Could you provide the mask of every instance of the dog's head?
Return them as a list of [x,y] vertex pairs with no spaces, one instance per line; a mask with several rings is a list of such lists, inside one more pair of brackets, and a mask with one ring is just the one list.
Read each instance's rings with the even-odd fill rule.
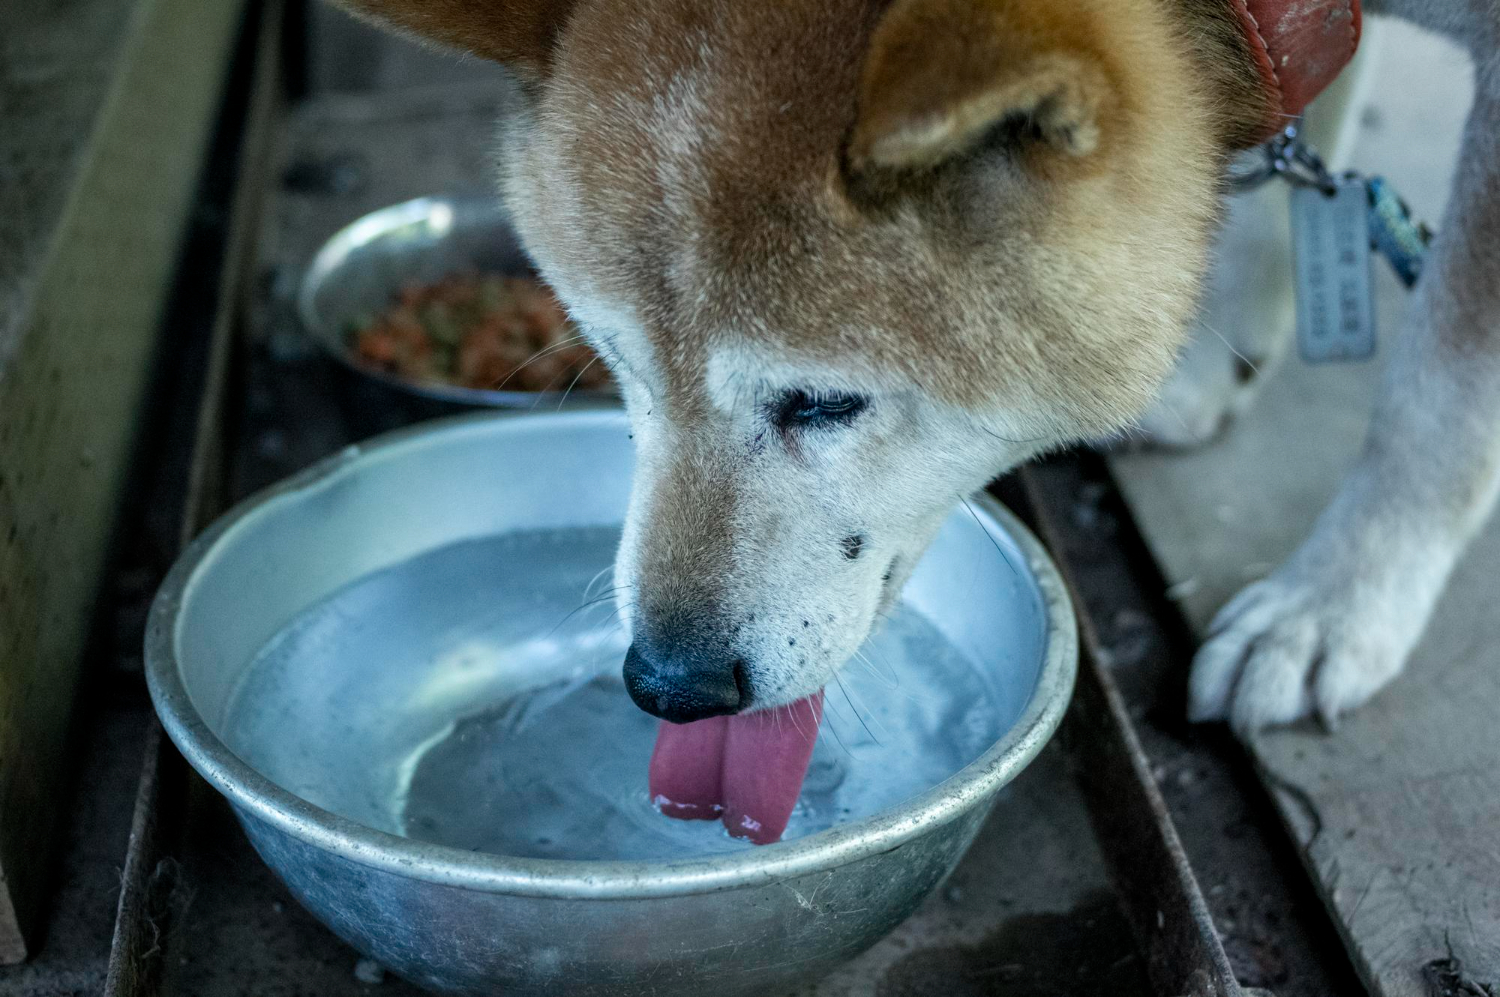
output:
[[940,523],[961,498],[1003,469],[1047,447],[1118,431],[1141,413],[1173,362],[1204,266],[1222,150],[1183,43],[1156,3],[1114,0],[790,0],[708,3],[698,0],[430,0],[349,0],[366,12],[519,67],[529,105],[508,127],[505,187],[525,243],[621,384],[634,429],[639,469],[615,576],[633,640],[625,675],[638,704],[674,721],[789,702],[821,688],[872,630]]

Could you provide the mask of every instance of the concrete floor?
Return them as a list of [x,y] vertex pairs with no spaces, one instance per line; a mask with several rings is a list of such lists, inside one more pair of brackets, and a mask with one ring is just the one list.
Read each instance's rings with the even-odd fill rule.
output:
[[[1304,726],[1260,735],[1249,745],[1372,993],[1385,997],[1492,992],[1500,977],[1500,758],[1493,711],[1500,700],[1500,616],[1494,613],[1493,580],[1500,571],[1500,523],[1492,523],[1461,567],[1406,675],[1331,735]],[[1215,444],[1187,453],[1118,454],[1111,466],[1187,620],[1200,634],[1221,604],[1244,584],[1267,573],[1297,545],[1359,451],[1380,362],[1308,366],[1292,353],[1266,381],[1255,404]],[[1354,96],[1343,156],[1352,167],[1389,177],[1419,217],[1440,220],[1469,93],[1470,66],[1454,46],[1401,25],[1382,23],[1380,44],[1362,92]],[[1256,323],[1285,321],[1279,299],[1286,247],[1264,228],[1273,191],[1239,205],[1227,237],[1206,321],[1249,351],[1266,336]],[[1398,331],[1408,296],[1377,259],[1377,315],[1383,354]]]

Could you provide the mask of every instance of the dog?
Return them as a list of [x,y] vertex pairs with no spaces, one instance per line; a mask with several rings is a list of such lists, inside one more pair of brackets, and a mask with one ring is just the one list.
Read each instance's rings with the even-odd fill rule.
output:
[[[1187,340],[1222,204],[1228,159],[1265,138],[1289,64],[1262,59],[1242,0],[338,0],[361,17],[510,66],[525,90],[524,108],[505,123],[503,188],[527,249],[618,380],[633,428],[639,466],[615,571],[621,611],[633,637],[624,676],[642,707],[679,721],[787,704],[820,690],[869,634],[951,508],[1001,472],[1047,450],[1119,434],[1147,412]],[[1397,15],[1460,40],[1476,60],[1477,89],[1453,196],[1388,370],[1363,456],[1300,550],[1223,610],[1191,670],[1189,708],[1195,720],[1229,719],[1240,732],[1316,715],[1331,720],[1369,699],[1399,672],[1461,552],[1496,500],[1500,467],[1500,0],[1366,0],[1368,13]]]

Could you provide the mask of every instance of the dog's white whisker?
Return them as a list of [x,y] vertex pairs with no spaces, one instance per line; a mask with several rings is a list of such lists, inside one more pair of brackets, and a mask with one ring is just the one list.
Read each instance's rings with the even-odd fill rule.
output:
[[823,723],[820,727],[820,732],[825,729],[829,732],[841,751],[848,757],[853,758],[853,754],[843,740],[837,729],[835,710],[825,708]]
[[889,691],[896,692],[902,691],[898,682],[881,673],[872,660],[861,651],[856,651],[849,660],[863,668],[866,673],[878,684]]
[[587,600],[594,585],[607,576],[615,570],[615,566],[612,563],[602,568],[593,576],[585,587],[584,594],[584,598]]
[[563,371],[551,378],[536,394],[536,398],[528,408],[528,413],[534,413],[543,399],[548,393],[552,392],[559,379],[567,373]]
[[592,599],[585,601],[565,615],[548,633],[549,637],[554,636],[570,621],[591,609],[595,609],[602,606],[609,607],[614,595],[613,591],[608,591]]
[[872,741],[879,744],[880,740],[870,728],[854,698],[839,676],[835,674],[835,683],[840,690],[856,720],[858,721]]
[[786,712],[794,730],[800,738],[806,739],[806,732],[803,731],[797,718],[795,705],[787,707]]
[[967,498],[962,498],[962,503],[985,536],[989,538],[995,549],[1014,577],[1019,579],[1022,575],[1000,543],[988,530]]
[[1224,344],[1234,356],[1243,362],[1258,377],[1261,373],[1259,366],[1242,352],[1226,337],[1215,327],[1205,322],[1199,322],[1200,326],[1210,332]]
[[497,391],[504,390],[506,384],[522,370],[539,360],[552,353],[584,342],[585,337],[579,334],[554,343],[538,351],[517,367],[500,382],[491,389]]
[[561,411],[564,404],[578,382],[588,370],[592,366],[600,360],[596,353],[578,372],[565,390],[562,397],[558,401],[557,411]]
[[877,655],[881,658],[880,665],[885,668],[885,673],[881,677],[888,679],[889,685],[893,688],[900,688],[899,672],[886,656],[885,651],[876,643],[868,643],[860,649],[856,649],[856,654],[874,669],[877,665],[871,655]]

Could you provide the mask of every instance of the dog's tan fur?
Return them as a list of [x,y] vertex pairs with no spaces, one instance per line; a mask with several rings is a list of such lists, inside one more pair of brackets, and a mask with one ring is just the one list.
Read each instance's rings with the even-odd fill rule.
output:
[[[619,376],[636,430],[641,464],[618,569],[624,609],[638,636],[724,647],[747,663],[757,705],[782,703],[820,687],[865,636],[955,499],[1012,463],[1053,445],[1118,432],[1147,408],[1183,343],[1207,262],[1225,157],[1254,139],[1270,105],[1228,0],[779,0],[763,3],[666,0],[341,0],[360,14],[518,66],[530,84],[530,108],[509,125],[506,191],[526,245]],[[764,413],[774,400],[799,387],[852,391],[873,401],[856,431],[773,432]],[[869,539],[860,564],[840,564],[836,545],[846,533]],[[1493,15],[1491,0],[1469,0],[1468,24]]]
[[[747,320],[816,354],[859,349],[878,370],[906,370],[931,391],[965,406],[1019,398],[1062,431],[1097,433],[1115,430],[1141,411],[1174,358],[1207,253],[1224,135],[1259,115],[1205,88],[1187,43],[1201,26],[1173,24],[1158,0],[1099,0],[1063,5],[1044,0],[873,2],[706,4],[677,0],[631,4],[592,0],[556,5],[557,25],[538,25],[537,5],[448,1],[440,12],[403,0],[356,0],[355,8],[487,56],[506,51],[527,66],[555,64],[522,155],[536,170],[510,189],[534,251],[558,285],[639,308],[660,351],[690,369],[715,330]],[[1008,116],[1055,136],[1015,141],[1017,169],[996,177],[964,160]],[[494,41],[513,5],[523,30]],[[556,34],[555,50],[514,48]],[[874,204],[862,195],[872,184],[883,191]]]
[[408,3],[385,0],[338,0],[353,13],[419,39],[427,40],[506,64],[529,82],[539,81],[549,70],[558,34],[572,4],[566,0],[508,0],[502,3],[485,3],[472,0],[412,0]]

